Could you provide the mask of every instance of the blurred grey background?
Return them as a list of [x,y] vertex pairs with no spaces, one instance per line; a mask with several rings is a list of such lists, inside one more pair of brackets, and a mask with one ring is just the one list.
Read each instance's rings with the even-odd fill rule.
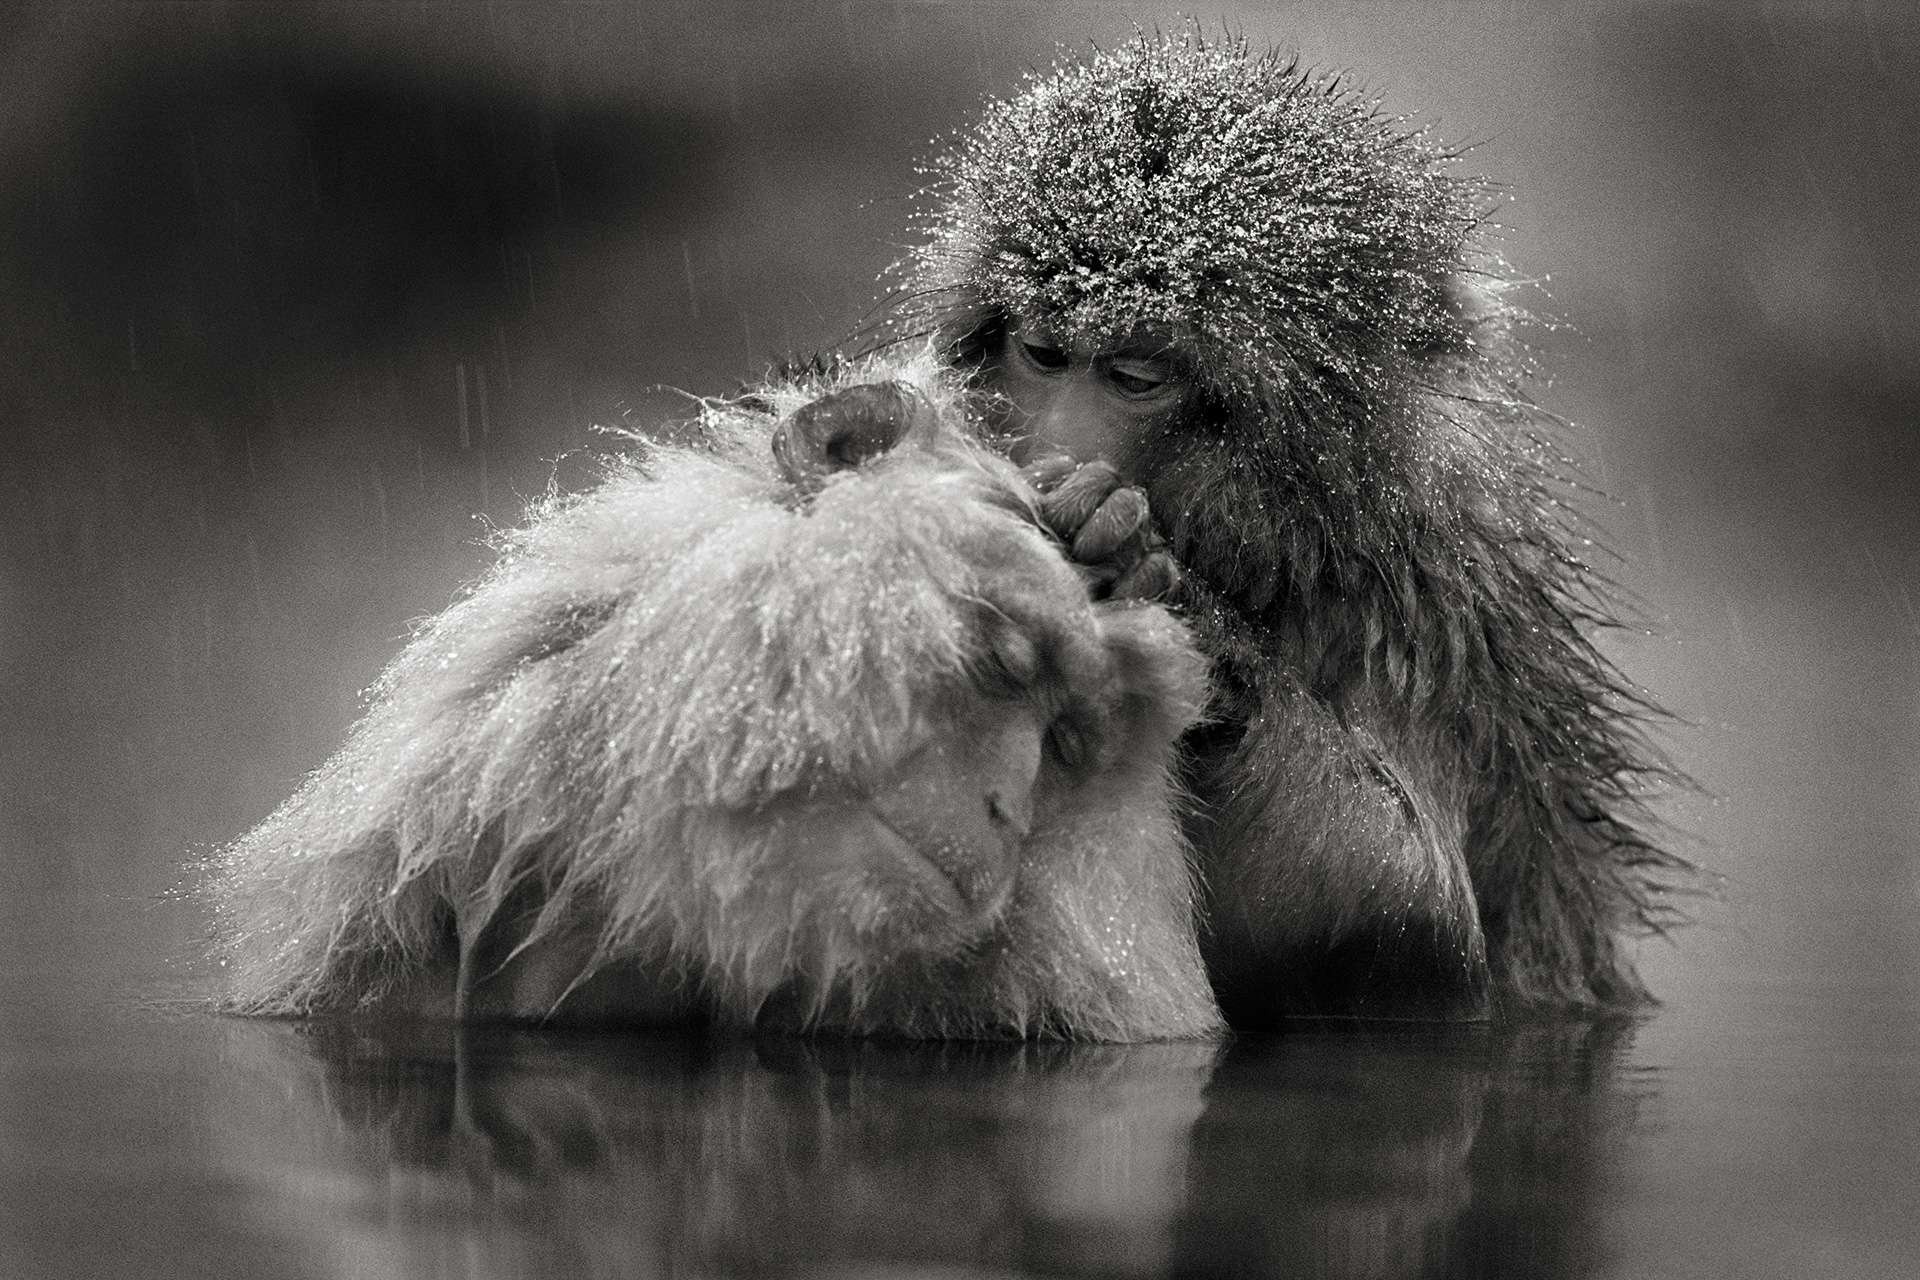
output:
[[[412,619],[437,611],[487,559],[478,539],[551,483],[580,483],[608,425],[687,413],[686,393],[726,392],[783,353],[828,347],[866,317],[907,234],[917,159],[1033,66],[1182,16],[1150,3],[701,3],[71,4],[14,10],[0,31],[0,910],[7,935],[0,1008],[148,989],[198,926],[169,894],[185,862],[255,823],[335,746]],[[1642,952],[1653,984],[1702,1045],[1726,1045],[1757,1006],[1737,994],[1784,984],[1844,1008],[1892,993],[1910,1034],[1920,980],[1915,831],[1920,824],[1920,360],[1920,265],[1915,254],[1920,21],[1907,6],[1592,3],[1539,8],[1507,3],[1226,5],[1198,21],[1297,49],[1474,148],[1469,164],[1504,184],[1505,254],[1544,285],[1558,326],[1541,335],[1551,405],[1608,498],[1592,506],[1646,625],[1608,648],[1683,719],[1662,740],[1705,790],[1662,805],[1722,886],[1697,927]]]

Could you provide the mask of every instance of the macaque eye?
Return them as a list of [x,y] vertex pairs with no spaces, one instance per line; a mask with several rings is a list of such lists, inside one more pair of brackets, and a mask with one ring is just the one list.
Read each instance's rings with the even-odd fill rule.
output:
[[1164,364],[1152,361],[1121,359],[1109,363],[1105,372],[1109,383],[1125,397],[1137,399],[1150,398],[1170,388],[1175,381],[1172,371]]
[[1041,343],[1031,342],[1024,339],[1016,339],[1016,343],[1022,353],[1035,367],[1044,371],[1057,371],[1066,369],[1071,363],[1070,353],[1062,348]]

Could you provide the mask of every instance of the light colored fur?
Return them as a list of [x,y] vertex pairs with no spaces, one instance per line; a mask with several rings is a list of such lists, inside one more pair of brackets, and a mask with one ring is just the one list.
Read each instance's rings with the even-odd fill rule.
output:
[[[1155,606],[1096,606],[1056,545],[1035,526],[1019,477],[969,436],[961,404],[922,352],[706,407],[702,446],[644,448],[586,494],[548,499],[502,543],[500,561],[463,599],[424,626],[378,682],[374,704],[342,750],[261,826],[223,852],[215,870],[216,946],[232,1011],[272,1015],[371,1010],[534,1020],[694,1020],[920,1036],[1061,1036],[1119,1041],[1210,1034],[1220,1023],[1196,947],[1195,892],[1168,771],[1176,739],[1204,703],[1204,667],[1181,627]],[[783,415],[829,390],[883,378],[907,383],[921,406],[909,441],[804,495],[773,463],[769,435]],[[1009,800],[1032,825],[1011,851],[1011,888],[953,907],[953,887],[876,845],[871,814],[884,794],[929,800],[933,817]],[[980,770],[1008,769],[1002,743],[1052,743],[1023,795],[962,794]]]

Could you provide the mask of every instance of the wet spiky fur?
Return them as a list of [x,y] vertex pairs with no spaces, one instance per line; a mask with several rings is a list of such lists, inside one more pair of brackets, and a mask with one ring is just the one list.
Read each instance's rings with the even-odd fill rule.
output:
[[1183,603],[1215,666],[1217,724],[1196,738],[1192,783],[1204,805],[1194,831],[1209,889],[1208,960],[1230,1015],[1249,1022],[1293,1012],[1378,1013],[1532,1003],[1628,1005],[1646,998],[1618,936],[1666,926],[1687,864],[1651,840],[1641,798],[1669,777],[1640,733],[1654,710],[1594,648],[1591,634],[1614,623],[1546,416],[1529,401],[1513,293],[1487,243],[1485,187],[1456,171],[1458,155],[1341,82],[1233,39],[1151,35],[1039,74],[936,161],[923,243],[906,265],[905,329],[938,334],[949,357],[992,391],[1000,339],[1015,318],[1096,350],[1147,334],[1163,340],[1191,392],[1176,417],[1149,430],[1133,470],[1187,575]]
[[[1047,1035],[1116,1040],[1208,1034],[1219,1023],[1195,941],[1194,892],[1168,780],[1172,746],[1205,697],[1201,662],[1181,628],[1158,607],[1097,606],[1032,516],[1012,468],[974,443],[960,404],[925,352],[879,365],[836,365],[706,409],[701,447],[650,447],[581,496],[549,499],[501,543],[499,564],[455,606],[428,622],[378,682],[373,706],[342,751],[213,869],[218,954],[232,1011],[278,1015],[370,1010],[540,1020],[690,1021],[939,1037]],[[961,932],[891,867],[850,860],[834,841],[835,824],[920,747],[964,746],[967,733],[1029,715],[1075,734],[1073,760],[1043,763],[1010,897],[986,928]],[[885,378],[907,384],[922,406],[916,441],[802,493],[775,465],[767,444],[775,422],[834,387]],[[1032,669],[1014,680],[1002,660],[1013,629]]]

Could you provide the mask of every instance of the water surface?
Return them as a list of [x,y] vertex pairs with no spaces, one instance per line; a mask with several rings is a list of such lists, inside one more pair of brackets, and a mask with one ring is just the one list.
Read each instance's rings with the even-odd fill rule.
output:
[[[1920,1252],[1920,1062],[1911,1017],[1864,994],[1757,989],[1740,993],[1754,1020],[1737,1040],[1695,1034],[1676,1009],[1643,1021],[1555,1019],[1496,1026],[1322,1024],[1224,1043],[1121,1046],[930,1044],[465,1030],[442,1024],[252,1022],[134,1001],[76,1010],[14,1009],[4,1053],[8,1124],[0,1177],[9,1276],[701,1276],[706,1275],[1907,1276]],[[1836,1053],[1835,1024],[1879,1026],[1869,1044]]]

